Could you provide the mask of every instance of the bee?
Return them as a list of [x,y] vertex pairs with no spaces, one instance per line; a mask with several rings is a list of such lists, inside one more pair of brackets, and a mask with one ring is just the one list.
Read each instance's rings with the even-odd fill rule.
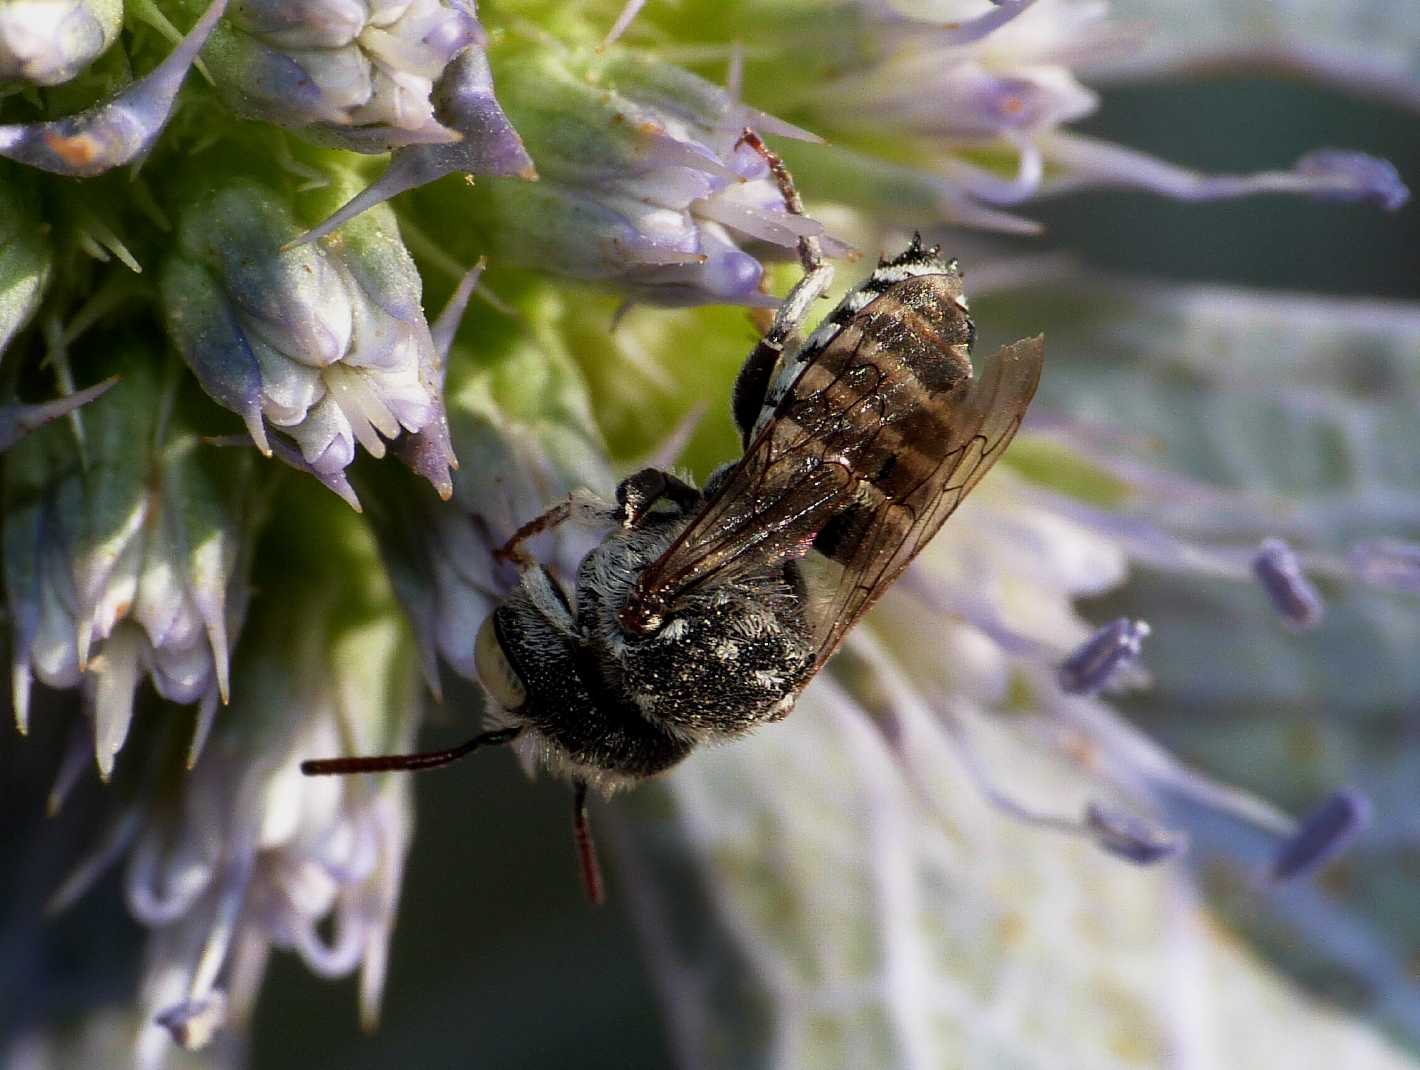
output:
[[[475,640],[476,669],[491,701],[487,730],[449,751],[305,762],[306,774],[418,769],[447,764],[481,747],[510,743],[574,785],[574,836],[589,897],[601,901],[601,883],[586,817],[588,788],[609,793],[669,770],[702,744],[731,739],[784,717],[854,625],[904,570],[1007,448],[1037,387],[1044,357],[1041,336],[1002,347],[976,370],[970,357],[976,334],[957,264],[915,238],[903,252],[881,263],[804,339],[799,323],[832,278],[814,238],[800,243],[804,272],[736,378],[732,407],[743,445],[743,456],[715,471],[700,490],[668,472],[648,467],[621,481],[611,502],[580,491],[520,528],[499,553],[519,564],[520,582],[484,622]],[[533,535],[569,520],[604,525],[610,530],[579,564],[571,591],[520,547]],[[784,167],[751,131],[744,137],[769,159],[791,212],[802,209]]]

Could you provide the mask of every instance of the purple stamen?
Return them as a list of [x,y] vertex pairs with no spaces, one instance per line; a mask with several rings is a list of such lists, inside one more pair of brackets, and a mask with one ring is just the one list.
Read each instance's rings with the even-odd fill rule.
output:
[[1313,874],[1341,853],[1371,821],[1371,805],[1369,799],[1358,791],[1347,789],[1335,793],[1302,820],[1293,836],[1284,843],[1272,863],[1270,874],[1273,881],[1286,881]]
[[1151,629],[1145,621],[1121,617],[1101,628],[1065,660],[1058,669],[1057,679],[1061,689],[1070,694],[1089,695],[1102,690],[1119,671],[1139,656],[1143,639],[1150,634]]
[[1320,625],[1324,612],[1324,605],[1318,592],[1306,577],[1295,554],[1287,544],[1280,539],[1268,538],[1263,541],[1252,561],[1254,574],[1263,587],[1286,626],[1294,630],[1308,630]]
[[1409,191],[1396,168],[1389,161],[1352,150],[1323,149],[1312,152],[1299,159],[1294,169],[1299,175],[1333,184],[1319,193],[1327,199],[1367,203],[1391,212],[1399,210],[1409,199]]
[[226,998],[220,990],[212,990],[199,998],[186,1000],[164,1010],[155,1017],[154,1021],[170,1033],[177,1044],[186,1050],[195,1051],[204,1048],[224,1023],[226,1018]]
[[1151,865],[1182,853],[1187,848],[1188,840],[1186,833],[1159,825],[1140,816],[1115,807],[1091,801],[1085,810],[1085,823],[1099,847],[1107,852],[1139,865]]

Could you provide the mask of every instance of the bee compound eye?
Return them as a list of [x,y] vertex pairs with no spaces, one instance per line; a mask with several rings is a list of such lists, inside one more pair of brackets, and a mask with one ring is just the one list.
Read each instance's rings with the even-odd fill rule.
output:
[[506,709],[514,710],[524,705],[527,698],[526,687],[516,673],[503,650],[495,629],[494,614],[490,613],[485,619],[479,630],[475,644],[475,667],[480,680],[494,701]]

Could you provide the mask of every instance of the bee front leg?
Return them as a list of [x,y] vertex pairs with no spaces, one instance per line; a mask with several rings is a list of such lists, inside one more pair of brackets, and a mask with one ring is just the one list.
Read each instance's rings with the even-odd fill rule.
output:
[[505,543],[494,551],[495,559],[513,562],[523,571],[535,564],[535,559],[521,547],[523,543],[544,532],[552,530],[569,520],[591,528],[619,521],[620,507],[582,488],[574,492],[552,506],[543,513],[519,527]]
[[684,513],[698,506],[702,499],[701,492],[672,474],[649,466],[626,478],[618,485],[615,494],[617,504],[614,516],[615,521],[627,529],[637,528],[658,501],[670,500]]

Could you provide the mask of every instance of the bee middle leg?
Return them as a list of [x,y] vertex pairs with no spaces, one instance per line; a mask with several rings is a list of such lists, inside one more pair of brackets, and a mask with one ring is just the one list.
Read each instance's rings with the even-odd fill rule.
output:
[[622,480],[615,492],[617,508],[613,518],[626,529],[638,527],[657,502],[668,499],[685,513],[698,506],[702,499],[701,492],[672,474],[653,467],[646,467]]

